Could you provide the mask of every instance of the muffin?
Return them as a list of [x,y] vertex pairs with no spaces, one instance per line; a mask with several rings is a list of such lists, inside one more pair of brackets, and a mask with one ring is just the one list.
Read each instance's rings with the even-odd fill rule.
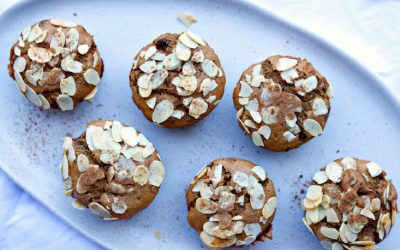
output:
[[12,47],[10,53],[10,61],[8,68],[10,76],[15,80],[16,84],[22,95],[26,97],[35,105],[47,109],[51,108],[60,109],[63,111],[71,110],[79,103],[84,100],[91,100],[97,92],[97,86],[103,73],[103,63],[93,38],[82,26],[71,22],[57,19],[51,19],[42,21],[26,28],[19,37],[17,42]]
[[90,211],[106,220],[113,220],[124,219],[132,216],[149,205],[157,194],[164,177],[164,168],[159,156],[152,143],[148,141],[144,135],[132,128],[115,121],[98,120],[89,123],[85,132],[79,137],[75,139],[67,137],[64,142],[64,152],[61,167],[61,171],[67,196],[72,196],[75,200],[73,204],[75,208],[89,208]]
[[300,146],[313,138],[322,134],[330,113],[330,99],[333,93],[328,81],[306,60],[289,56],[272,56],[259,63],[252,65],[244,71],[233,93],[234,104],[237,110],[237,118],[239,125],[252,140],[255,145],[274,151],[286,151]]
[[233,158],[224,158],[215,160],[201,169],[197,174],[189,187],[186,195],[188,211],[188,223],[196,230],[204,244],[211,248],[216,249],[228,247],[240,247],[248,245],[254,245],[257,241],[262,241],[266,238],[272,239],[272,224],[277,206],[277,200],[273,182],[268,177],[263,168],[245,160]]
[[189,31],[186,31],[180,34],[174,34],[168,33],[161,35],[152,42],[146,46],[136,55],[130,75],[130,84],[132,91],[132,99],[150,122],[169,128],[182,128],[190,126],[205,118],[215,107],[223,96],[226,79],[218,57],[213,50],[205,41],[195,34]]
[[325,249],[331,249],[335,250],[346,249],[357,250],[366,249],[374,249],[378,243],[382,242],[388,235],[396,220],[397,206],[397,193],[393,184],[382,169],[377,163],[350,157],[347,157],[333,161],[323,168],[314,175],[313,180],[308,188],[306,196],[302,203],[305,214],[304,223],[311,232],[318,237]]

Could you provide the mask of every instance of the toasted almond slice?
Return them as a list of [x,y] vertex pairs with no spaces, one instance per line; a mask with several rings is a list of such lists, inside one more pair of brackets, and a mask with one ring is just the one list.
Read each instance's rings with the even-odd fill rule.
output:
[[160,186],[163,180],[165,171],[162,162],[157,160],[153,160],[155,161],[152,161],[149,167],[149,181],[150,185],[152,185],[158,187]]
[[170,101],[166,100],[162,100],[162,101],[158,103],[155,107],[152,115],[152,119],[154,123],[160,124],[164,122],[169,119],[169,117],[173,114],[174,108],[173,104]]
[[93,213],[99,216],[104,218],[111,217],[111,213],[99,203],[95,202],[91,202],[88,206],[89,210]]
[[61,94],[57,97],[56,101],[62,111],[73,110],[73,102],[72,98],[65,94]]
[[285,71],[297,65],[298,61],[298,60],[290,58],[280,58],[276,64],[276,69],[279,71]]
[[275,212],[278,204],[277,199],[276,197],[272,197],[268,199],[268,200],[265,204],[262,210],[262,215],[265,219],[269,219]]
[[197,22],[196,18],[191,14],[189,13],[183,13],[178,15],[178,20],[184,24],[185,25],[189,27],[191,25]]
[[99,73],[95,70],[91,68],[85,72],[83,76],[84,76],[85,81],[88,83],[97,86],[100,81],[100,77]]

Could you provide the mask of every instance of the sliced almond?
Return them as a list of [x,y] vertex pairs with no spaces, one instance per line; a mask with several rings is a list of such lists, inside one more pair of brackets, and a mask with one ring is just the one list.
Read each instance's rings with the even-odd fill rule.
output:
[[313,136],[318,136],[322,134],[323,132],[323,130],[320,124],[316,121],[312,119],[306,119],[303,124],[304,128],[307,132]]
[[216,64],[211,60],[210,59],[206,59],[202,62],[201,63],[201,67],[204,73],[210,77],[212,78],[216,76],[217,76],[218,72],[218,68]]
[[76,92],[76,86],[74,78],[71,76],[67,77],[69,78],[61,79],[60,84],[60,88],[62,93],[70,96],[74,96]]
[[100,77],[99,73],[95,70],[91,68],[85,72],[83,76],[84,76],[85,81],[88,83],[97,86],[100,81]]
[[213,214],[217,212],[218,210],[218,204],[213,201],[209,199],[199,198],[196,200],[195,206],[197,210],[203,214]]
[[185,25],[189,27],[191,25],[197,22],[196,18],[191,14],[189,13],[183,13],[178,15],[178,20],[184,24]]
[[36,47],[32,47],[28,49],[28,57],[32,60],[39,63],[45,63],[49,62],[52,58],[53,57],[53,53],[49,50],[44,48]]
[[157,160],[153,160],[149,167],[149,181],[150,185],[152,185],[158,187],[160,186],[163,180],[165,171],[164,168],[163,164],[159,161]]
[[162,101],[158,103],[155,107],[153,112],[152,117],[153,122],[160,124],[166,121],[172,115],[174,108],[173,104],[170,101],[166,100],[162,100]]
[[99,203],[95,202],[91,202],[88,206],[89,210],[93,213],[101,217],[111,217],[111,213]]
[[279,58],[276,64],[276,69],[279,71],[285,71],[297,65],[298,61],[298,60],[290,58]]
[[382,169],[377,163],[373,162],[370,162],[366,164],[366,166],[370,175],[373,177],[377,177],[378,176],[382,173]]
[[62,111],[73,110],[73,101],[71,97],[65,94],[61,94],[57,97],[56,101]]
[[268,200],[263,207],[262,211],[262,215],[265,219],[269,219],[275,212],[277,208],[278,202],[276,197],[272,197],[268,199]]
[[77,158],[77,165],[79,172],[84,173],[82,172],[86,172],[89,167],[89,159],[83,154],[79,154]]
[[134,178],[135,183],[136,183],[142,186],[146,184],[148,182],[149,178],[149,172],[148,168],[142,165],[139,165],[139,166],[135,168],[134,175],[133,180]]

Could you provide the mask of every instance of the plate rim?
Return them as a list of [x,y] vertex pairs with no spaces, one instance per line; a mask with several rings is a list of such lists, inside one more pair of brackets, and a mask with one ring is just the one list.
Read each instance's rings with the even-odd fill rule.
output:
[[[333,43],[313,31],[306,28],[298,24],[291,18],[271,8],[266,1],[260,0],[229,0],[229,3],[243,6],[251,11],[255,11],[269,18],[278,24],[282,25],[297,32],[302,36],[309,39],[313,43],[322,47],[326,50],[336,55],[341,59],[347,62],[351,67],[356,69],[361,74],[369,78],[372,83],[385,95],[389,97],[387,101],[393,105],[396,109],[400,110],[400,93],[398,93],[381,79],[375,72],[369,70],[367,66],[348,53],[338,47]],[[26,192],[47,209],[68,225],[85,237],[102,247],[108,249],[115,249],[107,243],[97,239],[79,227],[79,225],[69,220],[65,216],[58,212],[56,208],[43,202],[35,193],[31,192],[27,186],[23,183],[10,171],[3,167],[4,163],[0,160],[0,169],[18,186]],[[10,12],[19,7],[37,1],[47,1],[45,0],[11,0],[4,5],[6,6],[0,9],[0,20]],[[216,2],[217,0],[212,0]]]

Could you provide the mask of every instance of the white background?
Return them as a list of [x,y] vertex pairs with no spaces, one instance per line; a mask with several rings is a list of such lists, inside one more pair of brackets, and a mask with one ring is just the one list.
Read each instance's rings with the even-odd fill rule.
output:
[[[400,63],[400,1],[380,0],[381,1],[369,0],[302,1],[286,0],[268,0],[266,2],[270,8],[281,13],[285,16],[328,40],[357,59],[375,73],[389,86],[400,95],[400,73],[399,69]],[[101,249],[95,244],[88,240],[60,220],[13,183],[4,173],[0,171],[0,203],[2,207],[0,211],[0,249]],[[0,9],[13,1],[5,0],[0,0]]]

